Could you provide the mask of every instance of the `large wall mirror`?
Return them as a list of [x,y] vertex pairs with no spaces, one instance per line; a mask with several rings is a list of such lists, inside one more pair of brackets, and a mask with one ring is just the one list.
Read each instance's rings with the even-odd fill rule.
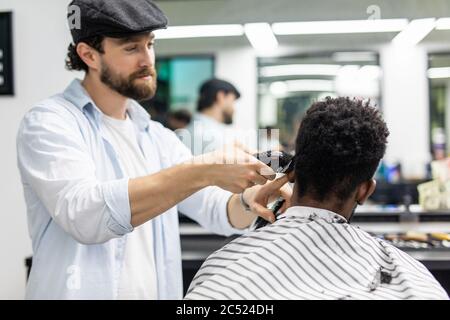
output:
[[428,73],[430,92],[430,135],[433,159],[437,160],[445,158],[450,152],[449,146],[450,136],[450,53],[434,53],[429,55],[429,66]]
[[283,149],[293,151],[295,135],[303,114],[313,101],[329,96],[343,96],[358,97],[371,100],[373,104],[380,105],[381,96],[380,89],[381,72],[378,54],[374,52],[358,52],[332,52],[284,57],[258,58],[258,122],[259,128],[279,128],[279,141]]
[[144,107],[151,115],[153,120],[166,124],[168,114],[182,110],[190,114],[194,114],[196,110],[199,90],[202,83],[210,78],[214,77],[214,56],[210,55],[195,55],[189,56],[179,55],[181,56],[162,57],[156,58],[157,84],[156,96],[149,100],[141,102]]

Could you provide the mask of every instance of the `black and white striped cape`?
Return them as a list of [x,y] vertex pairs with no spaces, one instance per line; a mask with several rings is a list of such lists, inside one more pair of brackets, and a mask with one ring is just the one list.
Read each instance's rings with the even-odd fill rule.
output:
[[425,267],[407,254],[380,239],[374,237],[356,227],[349,225],[343,217],[330,211],[315,208],[298,206],[290,208],[272,224],[236,239],[211,255],[205,262],[191,283],[185,299],[370,299],[448,299],[446,292]]

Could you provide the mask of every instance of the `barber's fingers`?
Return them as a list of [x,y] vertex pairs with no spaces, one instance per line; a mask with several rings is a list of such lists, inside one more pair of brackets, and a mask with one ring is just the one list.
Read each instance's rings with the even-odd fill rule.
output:
[[265,186],[266,189],[273,190],[273,191],[281,189],[288,181],[289,183],[289,179],[287,175],[284,175],[272,181]]
[[218,150],[210,154],[206,155],[207,159],[209,156],[213,161],[212,163],[220,164],[224,164],[235,165],[240,166],[240,169],[244,169],[248,170],[247,175],[248,180],[255,184],[261,185],[265,184],[267,180],[273,180],[276,176],[274,170],[256,158],[249,154],[237,148],[231,148],[231,150]]
[[243,163],[246,163],[257,173],[262,177],[267,180],[273,180],[276,176],[276,174],[274,170],[270,167],[255,157],[251,154],[249,154],[239,149],[235,149],[237,150],[236,154],[236,158],[240,160],[242,164]]
[[292,191],[292,190],[290,187],[286,189],[282,188],[281,192],[281,196],[285,201],[281,208],[280,207],[280,212],[283,213],[290,207],[291,207]]
[[292,195],[293,191],[291,186],[287,183],[286,183],[279,189],[282,197],[286,199],[288,198],[290,199]]
[[252,204],[252,208],[251,208],[253,212],[267,221],[273,223],[275,220],[275,216],[273,212],[260,204],[256,202]]
[[252,165],[254,166],[253,167],[259,175],[267,180],[274,180],[276,176],[276,174],[274,170],[273,169],[257,159],[253,157],[252,158],[254,159]]
[[258,173],[257,172],[253,172],[251,175],[251,181],[256,185],[265,185],[267,181],[267,178],[263,176],[262,176]]
[[270,190],[272,191],[267,190],[266,192],[270,192],[271,201],[273,199],[275,199],[281,197],[286,200],[291,198],[292,194],[292,189],[288,184],[284,184],[280,189]]
[[270,193],[271,202],[272,201],[280,197],[285,200],[279,211],[281,213],[285,212],[291,205],[292,189],[287,182],[290,179],[285,175],[273,181],[268,183],[263,188],[268,188],[266,193]]
[[234,147],[239,149],[250,155],[254,154],[258,152],[256,149],[253,149],[248,146],[241,143],[235,140],[233,143],[233,145]]

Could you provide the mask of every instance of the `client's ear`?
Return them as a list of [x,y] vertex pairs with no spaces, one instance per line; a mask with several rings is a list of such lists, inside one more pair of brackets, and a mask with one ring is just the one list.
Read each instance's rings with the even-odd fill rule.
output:
[[376,188],[376,181],[377,180],[371,179],[367,181],[362,183],[358,188],[358,189],[356,193],[356,202],[360,205],[361,205],[372,195]]

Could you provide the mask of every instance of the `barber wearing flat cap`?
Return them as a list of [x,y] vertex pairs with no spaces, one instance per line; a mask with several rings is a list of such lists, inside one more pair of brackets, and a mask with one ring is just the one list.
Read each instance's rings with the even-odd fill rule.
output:
[[33,264],[27,285],[26,299],[181,299],[183,290],[178,215],[179,210],[212,232],[223,235],[243,233],[258,215],[270,221],[274,219],[272,212],[266,209],[267,203],[281,194],[288,198],[290,192],[283,187],[288,178],[274,179],[273,170],[240,149],[231,149],[194,157],[172,132],[152,120],[137,101],[152,98],[156,89],[154,38],[152,31],[167,27],[167,18],[155,4],[147,0],[73,0],[69,6],[68,19],[73,41],[69,46],[66,64],[69,70],[85,71],[84,80],[75,79],[64,91],[36,104],[23,118],[17,136],[18,165],[23,185],[33,252]]

